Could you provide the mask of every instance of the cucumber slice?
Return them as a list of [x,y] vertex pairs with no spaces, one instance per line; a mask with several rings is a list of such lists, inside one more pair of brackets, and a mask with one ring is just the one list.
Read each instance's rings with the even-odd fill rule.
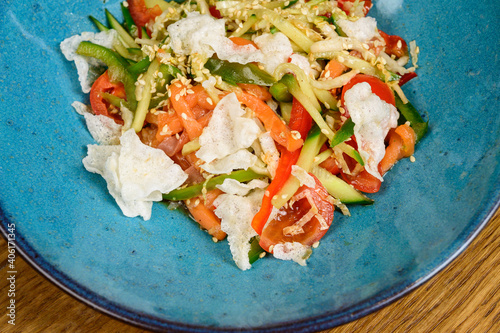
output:
[[353,204],[368,205],[373,204],[374,201],[366,196],[344,181],[338,177],[332,174],[325,169],[316,165],[312,170],[311,173],[318,178],[325,188],[329,194],[338,199],[345,204]]
[[[305,141],[296,164],[298,166],[309,173],[314,164],[314,159],[317,155],[321,147],[327,139],[321,132],[320,128],[315,125],[310,131]],[[278,193],[273,197],[272,202],[273,206],[279,209],[296,193],[300,186],[300,182],[295,176],[290,176]]]
[[91,21],[95,24],[99,31],[107,31],[110,29],[107,27],[102,23],[92,16],[90,15],[89,17]]
[[137,44],[136,44],[134,39],[125,29],[111,13],[106,9],[105,8],[105,12],[108,22],[112,29],[116,30],[118,34],[121,38],[127,48],[139,48],[141,47]]

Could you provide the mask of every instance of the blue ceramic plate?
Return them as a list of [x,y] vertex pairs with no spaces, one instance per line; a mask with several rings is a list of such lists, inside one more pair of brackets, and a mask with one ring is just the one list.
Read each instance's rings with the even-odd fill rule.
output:
[[233,264],[227,242],[215,243],[186,217],[159,204],[155,204],[151,221],[123,217],[99,176],[86,172],[81,163],[91,139],[79,115],[70,106],[75,99],[86,103],[88,97],[81,93],[73,64],[65,60],[59,51],[59,43],[69,36],[94,29],[86,16],[91,14],[104,21],[103,7],[107,7],[119,17],[119,1],[22,1],[5,0],[0,2],[0,200],[2,228],[13,222],[18,247],[29,261],[51,280],[76,297],[104,312],[144,327],[193,331],[226,330],[312,331],[331,327],[358,318],[387,304],[423,283],[457,256],[484,225],[499,203],[499,136],[500,124],[498,95],[499,71],[499,1],[479,1],[472,6],[466,1],[377,1],[371,15],[377,18],[382,29],[410,40],[416,39],[421,50],[419,77],[404,87],[408,97],[430,122],[430,133],[417,147],[415,164],[406,159],[389,172],[373,207],[353,207],[349,218],[336,214],[333,226],[309,260],[307,267],[268,258],[258,261],[251,270],[242,272]]

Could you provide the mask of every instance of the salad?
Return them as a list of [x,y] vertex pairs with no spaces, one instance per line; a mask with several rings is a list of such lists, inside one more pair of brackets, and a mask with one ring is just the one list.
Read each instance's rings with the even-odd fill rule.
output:
[[172,208],[185,207],[190,215],[216,242],[226,238],[236,265],[244,271],[268,252],[278,259],[293,260],[303,266],[334,220],[334,211],[349,215],[348,205],[374,203],[366,194],[380,191],[385,175],[402,157],[413,160],[415,145],[427,132],[427,124],[405,96],[401,86],[415,77],[419,50],[414,41],[408,44],[401,38],[379,30],[375,19],[366,15],[372,5],[371,1],[347,0],[331,1],[323,0],[261,1],[245,0],[205,1],[129,0],[121,4],[123,23],[106,9],[106,24],[90,17],[100,32],[85,32],[62,41],[61,49],[68,60],[75,62],[83,92],[89,94],[90,105],[74,101],[73,106],[85,119],[87,127],[97,144],[90,144],[83,165],[87,170],[102,175],[109,191],[125,216],[150,219],[153,202],[168,201]]

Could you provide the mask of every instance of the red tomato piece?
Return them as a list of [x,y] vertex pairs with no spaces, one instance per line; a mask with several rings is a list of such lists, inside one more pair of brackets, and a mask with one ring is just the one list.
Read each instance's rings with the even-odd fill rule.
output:
[[[353,5],[356,0],[338,0],[338,7],[349,15],[351,14],[351,10]],[[373,5],[371,0],[365,0],[364,2],[363,11],[365,17]]]
[[110,112],[110,105],[101,95],[105,92],[126,100],[126,96],[124,86],[121,82],[114,83],[110,81],[107,71],[106,71],[94,82],[91,88],[90,95],[90,100],[91,106],[95,114],[100,115],[104,115],[114,119],[115,122],[119,124],[123,124],[123,120],[121,118],[119,114]]
[[209,6],[209,11],[211,15],[215,18],[220,19],[222,18],[222,16],[219,10],[214,6]]
[[395,55],[397,59],[398,58],[402,57],[408,53],[408,48],[406,42],[400,37],[396,35],[389,35],[384,32],[380,30],[379,31],[380,35],[384,38],[386,44],[385,51],[388,55]]
[[399,86],[402,86],[412,79],[417,77],[417,73],[415,72],[409,72],[404,74],[403,74],[399,81]]
[[377,178],[369,173],[365,169],[355,176],[346,174],[344,172],[340,171],[342,177],[346,182],[350,184],[355,188],[362,192],[369,193],[375,193],[379,191],[381,186],[381,181]]
[[376,77],[364,74],[357,74],[343,87],[341,97],[341,102],[344,106],[344,98],[345,92],[351,88],[355,85],[359,83],[366,82],[371,86],[372,93],[376,94],[379,98],[388,103],[395,106],[395,98],[393,93],[391,89],[382,81]]
[[149,21],[153,20],[158,16],[162,14],[161,8],[157,5],[151,8],[147,7],[144,0],[128,0],[129,8],[130,13],[134,21],[138,27],[140,33],[142,27],[146,25]]
[[[291,205],[283,206],[275,218],[267,223],[261,234],[260,245],[265,251],[272,252],[271,246],[281,243],[290,242],[300,242],[301,244],[311,246],[322,238],[327,231],[333,220],[334,210],[334,206],[329,197],[329,194],[317,178],[311,175],[315,180],[315,188],[310,188],[305,185],[299,188],[294,197],[299,199]],[[306,214],[311,210],[312,206],[309,200],[316,206],[318,213],[304,224],[300,226],[295,225]],[[294,234],[290,232],[290,227],[297,229],[297,227],[304,232]]]

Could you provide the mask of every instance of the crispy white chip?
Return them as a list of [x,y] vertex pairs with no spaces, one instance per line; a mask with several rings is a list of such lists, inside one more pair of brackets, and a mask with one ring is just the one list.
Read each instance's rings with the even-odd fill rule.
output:
[[259,62],[263,57],[262,52],[251,45],[238,46],[226,37],[225,20],[221,19],[216,19],[210,15],[203,15],[197,12],[189,12],[186,17],[168,26],[167,28],[170,38],[170,48],[178,55],[200,54],[210,58],[215,52],[219,59],[245,64],[251,62]]
[[273,250],[273,257],[283,260],[292,260],[296,262],[302,266],[306,266],[306,259],[311,255],[311,250],[309,246],[306,246],[298,242],[285,242],[287,243],[282,243],[274,245]]
[[228,241],[233,258],[236,264],[240,269],[245,270],[251,268],[249,261],[250,239],[257,234],[251,226],[251,222],[254,216],[258,212],[265,190],[257,189],[247,196],[242,196],[230,194],[222,194],[214,201],[214,205],[217,207],[214,212],[221,220],[221,229],[226,232]]
[[276,171],[279,161],[280,155],[275,143],[270,134],[270,132],[264,132],[259,137],[259,142],[263,152],[263,156],[261,156],[262,160],[267,164],[267,168],[271,178],[275,178]]
[[269,185],[268,182],[258,179],[253,180],[248,183],[241,183],[234,179],[226,178],[222,184],[215,186],[224,192],[228,194],[243,196],[247,195],[251,190],[259,188],[262,189],[266,188]]
[[114,198],[124,214],[129,217],[142,216],[146,221],[151,215],[152,201],[162,201],[162,193],[167,193],[181,185],[187,178],[187,174],[162,151],[143,144],[133,129],[125,132],[120,139],[120,145],[113,146],[101,145],[88,145],[88,154],[82,162],[88,171],[100,174],[106,180],[109,192]]
[[261,131],[256,122],[252,119],[244,117],[245,113],[233,92],[220,100],[213,112],[213,115],[207,127],[205,127],[199,139],[200,149],[196,152],[196,156],[206,163],[200,166],[208,172],[219,174],[229,172],[236,169],[247,169],[256,163],[257,157],[246,150],[258,137]]
[[394,106],[385,102],[372,92],[370,85],[366,81],[355,85],[344,94],[345,104],[354,123],[354,133],[358,146],[359,152],[365,164],[366,171],[382,181],[384,181],[378,170],[378,165],[385,154],[385,146],[384,141],[390,129],[396,127],[399,114]]
[[90,107],[80,102],[76,101],[71,104],[79,114],[84,116],[86,123],[87,128],[93,138],[97,142],[102,145],[115,145],[119,144],[119,139],[121,135],[122,126],[116,123],[112,118],[102,115],[97,115],[93,114]]
[[263,65],[265,70],[272,75],[278,65],[288,62],[289,57],[292,55],[293,51],[292,46],[289,39],[281,32],[274,33],[276,34],[264,33],[253,40],[257,45],[262,53],[262,58],[258,61]]
[[365,42],[371,39],[377,35],[377,24],[376,20],[372,17],[361,17],[355,21],[352,21],[348,19],[340,19],[336,21],[342,30],[348,37],[352,37],[357,39],[361,42]]
[[234,153],[208,163],[201,165],[201,168],[207,172],[214,174],[223,174],[228,173],[234,170],[241,169],[247,169],[253,166],[259,158],[245,149],[241,149]]

